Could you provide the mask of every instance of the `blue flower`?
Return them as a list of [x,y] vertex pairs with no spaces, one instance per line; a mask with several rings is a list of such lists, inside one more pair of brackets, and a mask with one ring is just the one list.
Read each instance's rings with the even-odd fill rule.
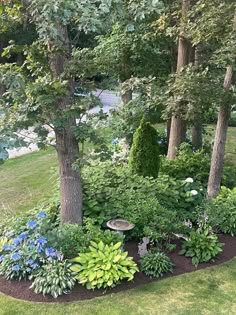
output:
[[119,140],[120,139],[116,138],[112,140],[112,144],[115,145],[119,144]]
[[58,255],[55,249],[51,247],[50,248],[46,248],[45,253],[47,257],[53,257],[51,258],[55,257],[58,257]]
[[14,246],[6,244],[5,243],[2,247],[3,250],[6,251],[10,251],[14,249]]
[[22,242],[22,239],[19,237],[18,237],[14,239],[13,238],[13,243],[16,247],[17,246]]
[[21,255],[17,252],[15,253],[13,253],[11,257],[11,258],[13,261],[17,261],[21,259]]
[[20,266],[18,265],[14,265],[12,268],[13,271],[19,271],[20,270]]
[[4,255],[0,255],[0,263],[3,261],[4,257]]
[[35,263],[36,262],[32,259],[28,259],[26,262],[27,265],[31,265]]
[[29,233],[28,235],[28,232],[22,232],[18,237],[19,239],[24,240],[28,237]]
[[39,246],[42,246],[46,244],[47,242],[47,238],[43,237],[38,237],[40,238],[36,239],[35,243]]
[[33,269],[36,269],[40,266],[36,263],[35,263],[31,265],[32,270]]
[[35,229],[37,226],[37,222],[34,220],[30,220],[29,222],[28,220],[27,227],[31,229]]
[[43,211],[42,211],[38,213],[37,217],[40,218],[44,218],[48,215]]

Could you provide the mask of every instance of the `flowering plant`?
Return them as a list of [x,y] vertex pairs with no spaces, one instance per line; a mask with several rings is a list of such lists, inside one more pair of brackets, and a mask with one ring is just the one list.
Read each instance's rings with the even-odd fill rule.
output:
[[45,222],[47,215],[46,213],[41,211],[37,214],[36,218],[30,220],[26,223],[24,231],[17,235],[15,235],[12,231],[12,235],[6,243],[2,245],[1,253],[0,258],[0,274],[4,275],[8,279],[19,279],[26,278],[36,270],[46,261],[52,259],[57,259],[62,255],[54,249],[49,246],[47,238],[41,235],[41,226],[43,226]]

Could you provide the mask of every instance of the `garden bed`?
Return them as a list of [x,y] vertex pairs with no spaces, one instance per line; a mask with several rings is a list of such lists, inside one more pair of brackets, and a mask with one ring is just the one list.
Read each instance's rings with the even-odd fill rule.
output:
[[[0,292],[15,298],[29,301],[55,303],[62,303],[83,300],[90,299],[101,296],[105,294],[110,294],[130,289],[151,282],[161,280],[155,278],[151,279],[140,272],[135,275],[134,281],[130,282],[123,282],[115,288],[106,291],[102,290],[88,290],[80,285],[77,284],[70,294],[61,296],[56,299],[50,296],[45,296],[34,293],[33,290],[29,289],[30,283],[29,281],[9,281],[3,278],[0,278]],[[180,250],[180,242],[177,240],[177,247],[173,252],[168,255],[171,259],[175,266],[172,274],[167,274],[164,278],[191,272],[212,266],[221,264],[231,259],[236,256],[236,237],[232,237],[228,235],[220,235],[219,240],[224,243],[223,252],[218,255],[214,262],[200,264],[197,269],[191,264],[191,259],[184,256],[180,256],[178,253]],[[137,242],[130,241],[132,242],[127,242],[126,247],[129,253],[129,255],[134,257],[134,260],[138,262],[139,258],[137,251]]]

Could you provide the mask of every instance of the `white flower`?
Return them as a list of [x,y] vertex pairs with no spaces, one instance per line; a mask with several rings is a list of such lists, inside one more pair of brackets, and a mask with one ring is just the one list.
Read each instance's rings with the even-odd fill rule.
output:
[[195,181],[190,177],[189,177],[184,181],[187,183],[193,183]]
[[195,190],[191,190],[191,192],[190,193],[194,196],[198,195],[198,192]]

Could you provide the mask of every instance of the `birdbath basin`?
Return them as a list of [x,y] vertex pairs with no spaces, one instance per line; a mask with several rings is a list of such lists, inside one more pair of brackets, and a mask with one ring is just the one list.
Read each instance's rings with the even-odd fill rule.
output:
[[107,226],[111,229],[116,231],[123,236],[125,231],[128,231],[133,229],[135,225],[131,223],[126,220],[120,219],[112,219],[107,222]]

